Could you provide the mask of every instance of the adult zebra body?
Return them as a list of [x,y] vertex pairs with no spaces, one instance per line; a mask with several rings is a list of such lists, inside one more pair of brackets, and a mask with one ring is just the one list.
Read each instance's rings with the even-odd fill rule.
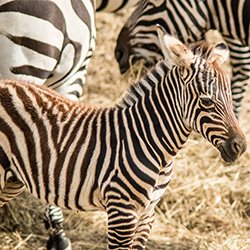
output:
[[89,0],[85,1],[77,0],[44,0],[40,1],[32,0],[2,0],[0,3],[0,74],[2,79],[20,79],[32,81],[38,84],[43,84],[55,90],[59,93],[71,99],[76,100],[82,95],[86,72],[87,67],[95,46],[95,39],[96,35],[94,15],[95,11],[93,1]]
[[[37,84],[43,84],[55,90],[59,93],[73,100],[78,100],[82,94],[88,65],[95,47],[95,39],[96,35],[95,24],[95,8],[94,1],[90,0],[83,1],[79,0],[42,0],[38,1],[34,0],[0,0],[0,77],[3,79],[19,79],[31,81]],[[52,230],[51,236],[48,242],[48,249],[56,248],[58,250],[67,249],[69,242],[65,237],[62,228],[63,215],[61,209],[51,206],[47,207],[45,221],[46,228]]]
[[223,43],[213,48],[205,47],[194,48],[193,52],[176,39],[165,34],[159,29],[159,35],[167,59],[158,63],[142,80],[131,86],[127,94],[117,105],[107,108],[89,106],[71,101],[42,86],[37,86],[16,81],[0,81],[0,180],[1,188],[0,201],[3,205],[26,187],[34,196],[46,202],[69,209],[81,211],[101,209],[108,212],[108,237],[109,249],[144,249],[152,226],[155,206],[165,191],[171,177],[173,160],[178,151],[183,146],[192,130],[199,132],[219,150],[224,160],[231,162],[238,158],[246,149],[246,141],[233,112],[229,81],[219,64],[226,59],[227,49]]
[[127,8],[128,8],[137,4],[140,0],[96,0],[96,11],[115,12],[116,12],[122,9]]
[[120,66],[121,72],[125,72],[129,67],[130,56],[133,63],[142,58],[146,59],[147,63],[154,63],[162,57],[162,54],[156,33],[155,26],[158,23],[162,25],[168,33],[178,36],[183,42],[191,42],[203,39],[206,32],[211,29],[216,29],[220,32],[227,43],[230,51],[230,59],[232,66],[232,88],[234,108],[235,112],[239,112],[246,86],[249,80],[250,72],[250,21],[249,17],[250,9],[250,2],[246,0],[224,0],[220,1],[214,0],[209,0],[205,1],[199,0],[182,0],[178,1],[162,0],[142,0],[137,8],[125,24],[119,36],[115,54]]

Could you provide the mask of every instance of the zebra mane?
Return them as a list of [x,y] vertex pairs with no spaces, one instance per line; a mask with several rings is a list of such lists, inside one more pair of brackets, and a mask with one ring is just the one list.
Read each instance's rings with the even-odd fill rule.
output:
[[[192,44],[189,46],[192,51],[195,55],[205,59],[205,60],[209,59],[209,58],[213,52],[214,47],[215,46],[210,43],[204,40],[203,40],[196,42]],[[212,64],[218,71],[223,72],[223,69],[219,63],[218,63],[216,59]]]
[[156,85],[159,81],[160,80],[156,79],[155,75],[161,76],[161,80],[169,71],[169,69],[164,59],[162,59],[150,70],[149,70],[145,76],[143,76],[141,80],[132,83],[130,86],[124,93],[116,105],[117,107],[124,108],[130,106],[134,104],[140,99],[144,96],[147,91],[151,91]]
[[192,51],[195,55],[199,56],[205,59],[209,58],[210,55],[213,49],[213,46],[205,40],[203,40],[193,43],[189,46]]

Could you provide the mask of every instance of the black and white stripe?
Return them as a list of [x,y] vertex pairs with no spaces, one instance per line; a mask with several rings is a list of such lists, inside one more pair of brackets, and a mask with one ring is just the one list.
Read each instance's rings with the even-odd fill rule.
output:
[[139,1],[140,0],[96,0],[96,10],[97,12],[101,11],[110,12],[116,12],[122,9],[131,7],[136,5]]
[[183,42],[188,43],[203,39],[206,32],[211,29],[216,29],[220,32],[227,43],[230,51],[230,59],[232,66],[232,89],[235,113],[238,113],[243,99],[246,85],[249,80],[250,72],[250,20],[249,16],[250,10],[250,2],[246,0],[224,0],[220,1],[214,0],[209,0],[205,1],[199,0],[183,0],[177,1],[161,0],[157,1],[151,0],[142,0],[137,8],[127,22],[121,32],[118,39],[116,50],[116,57],[119,63],[121,72],[125,72],[129,67],[130,56],[133,63],[142,58],[144,58],[149,64],[153,63],[163,56],[157,38],[155,25],[160,24],[165,28],[167,32],[180,38]]
[[39,1],[33,0],[13,0],[9,1],[1,1],[0,6],[0,74],[2,79],[22,79],[45,85],[55,90],[68,98],[76,100],[82,95],[86,72],[87,67],[95,46],[95,39],[96,35],[94,15],[95,11],[94,6],[92,1],[70,0],[65,1],[61,0],[43,0]]
[[220,65],[226,58],[227,48],[223,43],[213,48],[204,45],[193,48],[193,52],[178,40],[165,34],[159,29],[159,34],[167,61],[160,61],[142,80],[132,85],[122,100],[117,105],[106,108],[80,104],[69,100],[44,87],[17,81],[0,81],[0,149],[1,197],[6,198],[1,200],[1,206],[14,196],[8,197],[11,187],[6,191],[4,184],[12,178],[12,185],[22,183],[36,197],[50,204],[78,211],[93,210],[105,210],[108,214],[108,239],[109,249],[144,249],[152,226],[155,206],[164,193],[171,178],[173,160],[188,138],[193,129],[201,134],[216,147],[220,150],[222,158],[230,162],[238,158],[246,149],[246,142],[233,113],[231,97],[230,83]]

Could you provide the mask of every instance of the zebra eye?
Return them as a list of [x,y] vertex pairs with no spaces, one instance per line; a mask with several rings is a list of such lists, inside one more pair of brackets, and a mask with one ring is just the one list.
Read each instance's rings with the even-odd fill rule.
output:
[[214,103],[212,99],[207,97],[201,97],[200,100],[202,106],[206,107],[210,107],[214,106]]

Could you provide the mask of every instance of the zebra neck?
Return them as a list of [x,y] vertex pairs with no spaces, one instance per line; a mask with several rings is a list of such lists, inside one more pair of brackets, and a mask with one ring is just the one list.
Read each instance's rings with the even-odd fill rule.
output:
[[[183,86],[181,81],[179,81],[179,72],[177,68],[169,70],[165,62],[162,61],[138,83],[132,85],[128,93],[119,105],[121,114],[121,121],[123,124],[125,130],[127,126],[139,133],[131,139],[139,140],[135,137],[139,136],[142,141],[146,141],[156,152],[164,162],[170,162],[185,143],[191,131],[184,125],[181,104]],[[128,126],[130,122],[132,125]]]

